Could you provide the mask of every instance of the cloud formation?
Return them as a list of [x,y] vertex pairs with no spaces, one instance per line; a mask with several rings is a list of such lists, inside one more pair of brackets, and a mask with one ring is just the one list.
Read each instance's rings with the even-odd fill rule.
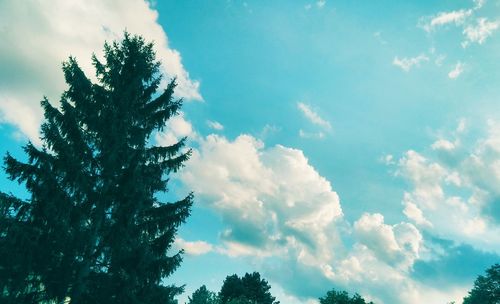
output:
[[213,246],[210,244],[204,241],[187,241],[179,237],[177,237],[174,244],[176,248],[180,250],[183,249],[186,254],[194,256],[201,255],[208,253],[212,251],[213,251]]
[[462,121],[451,139],[440,138],[431,145],[432,150],[435,154],[426,155],[412,150],[407,151],[399,160],[397,165],[398,169],[397,174],[409,182],[411,186],[410,190],[405,193],[403,198],[404,214],[419,227],[438,237],[473,246],[478,249],[500,253],[498,246],[500,242],[500,209],[498,204],[500,195],[498,188],[500,181],[499,167],[500,161],[500,124],[490,121],[487,135],[475,142],[465,144],[460,137],[465,128]]
[[462,74],[464,67],[463,63],[459,62],[457,62],[457,63],[452,70],[448,73],[448,77],[451,79],[455,79],[459,77]]
[[462,34],[464,38],[461,44],[464,48],[468,47],[471,43],[483,44],[489,36],[490,36],[500,27],[500,20],[491,21],[484,17],[478,16],[485,3],[483,0],[475,0],[471,8],[445,12],[441,12],[436,15],[421,17],[417,25],[427,32],[430,33],[437,31],[438,29],[447,25],[453,25],[462,29]]
[[176,92],[178,96],[193,100],[201,100],[198,81],[193,81],[183,66],[179,52],[169,47],[167,35],[157,21],[158,13],[145,1],[140,0],[84,1],[38,1],[30,0],[26,1],[0,1],[0,65],[0,120],[4,123],[9,123],[17,127],[19,131],[33,141],[38,142],[38,130],[42,117],[39,102],[45,94],[56,104],[65,86],[60,64],[70,56],[75,56],[89,77],[94,75],[90,58],[93,52],[100,56],[104,41],[112,41],[121,38],[124,30],[144,36],[147,41],[154,41],[158,59],[162,62],[162,72],[166,73],[166,81],[175,75],[179,84]]
[[331,130],[331,126],[330,122],[324,119],[308,105],[302,102],[297,102],[297,107],[302,113],[310,122],[323,128],[327,130]]
[[224,126],[220,123],[216,121],[207,120],[207,125],[212,129],[217,130],[219,131],[224,129]]
[[393,65],[394,65],[400,68],[406,72],[410,71],[413,67],[418,67],[422,64],[421,63],[429,61],[429,58],[424,54],[419,54],[418,56],[414,57],[406,58],[408,57],[402,58],[400,58],[396,56],[393,60]]
[[262,255],[271,254],[285,250],[290,246],[301,250],[306,255],[313,256],[330,254],[325,246],[327,238],[326,229],[338,218],[342,216],[338,195],[333,191],[329,182],[318,174],[314,168],[310,166],[302,151],[281,146],[266,149],[261,141],[248,135],[241,135],[232,142],[218,135],[210,135],[201,141],[201,150],[195,150],[187,168],[180,176],[181,180],[212,208],[221,214],[228,227],[221,235],[222,239],[231,255],[243,255],[257,252]]
[[[232,140],[214,134],[198,139],[199,148],[193,150],[193,156],[179,176],[188,189],[194,190],[200,203],[206,208],[210,208],[222,217],[225,227],[220,233],[220,244],[212,244],[216,252],[231,257],[244,257],[255,259],[258,266],[270,280],[281,285],[285,291],[305,302],[314,298],[334,286],[348,290],[361,292],[365,297],[381,303],[437,303],[452,299],[450,290],[439,291],[412,279],[411,268],[425,250],[424,239],[416,224],[405,222],[388,224],[380,213],[365,213],[352,225],[344,220],[339,198],[329,182],[311,166],[302,151],[278,145],[268,148],[257,138],[243,134]],[[393,287],[390,292],[386,288],[388,283]],[[294,273],[292,281],[286,273]],[[296,282],[303,282],[299,287]]]
[[474,43],[483,44],[489,36],[490,36],[498,29],[500,25],[500,21],[490,21],[486,18],[478,18],[475,24],[471,24],[464,28],[463,33],[465,37],[465,41],[462,44],[463,47],[467,47],[469,44]]

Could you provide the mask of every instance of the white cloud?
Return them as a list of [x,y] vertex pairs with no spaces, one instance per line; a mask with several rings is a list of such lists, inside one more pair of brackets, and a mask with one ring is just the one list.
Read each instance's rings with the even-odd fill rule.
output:
[[465,37],[465,41],[462,44],[463,47],[467,47],[470,43],[474,43],[483,44],[489,36],[490,36],[498,29],[500,25],[500,21],[488,21],[487,18],[478,18],[476,25],[470,25],[464,28],[463,33]]
[[297,248],[312,256],[328,254],[327,243],[327,230],[337,218],[342,216],[338,196],[332,189],[329,182],[318,174],[309,164],[302,151],[280,146],[265,149],[262,142],[248,135],[242,135],[232,141],[216,135],[211,135],[200,142],[202,148],[193,151],[193,155],[186,168],[180,176],[185,184],[222,216],[228,227],[221,236],[224,241],[232,247],[228,248],[233,254],[238,252],[242,254],[264,251],[268,253],[273,253],[285,250],[290,246]]
[[500,20],[490,21],[484,17],[478,17],[477,12],[481,10],[485,4],[485,0],[474,0],[471,8],[439,13],[433,16],[421,17],[417,25],[429,33],[430,33],[443,26],[450,24],[452,24],[457,27],[462,28],[462,32],[464,39],[461,44],[464,49],[472,43],[483,44],[490,35],[500,27]]
[[384,217],[380,214],[369,214],[365,213],[359,220],[354,223],[354,231],[360,243],[366,246],[375,253],[378,259],[405,270],[412,266],[414,261],[418,258],[423,239],[416,227],[408,223],[402,223],[391,226],[384,223]]
[[179,237],[175,239],[175,246],[179,249],[183,249],[186,254],[190,255],[194,255],[194,256],[206,254],[214,250],[213,245],[212,245],[204,241],[187,241]]
[[[404,214],[418,226],[439,237],[452,240],[458,243],[465,243],[481,250],[499,252],[498,244],[500,240],[500,214],[496,206],[500,192],[497,187],[500,182],[500,138],[500,128],[498,124],[490,121],[489,132],[486,137],[468,145],[462,144],[458,145],[461,139],[457,137],[453,142],[442,138],[431,145],[432,149],[437,152],[437,160],[410,150],[398,162],[398,175],[403,177],[412,184],[410,190],[405,193],[403,198]],[[463,133],[466,126],[463,119],[455,131],[455,137]]]
[[455,79],[459,77],[462,74],[464,65],[460,62],[458,62],[453,69],[448,73],[448,77],[451,79]]
[[322,132],[321,131],[317,132],[307,132],[301,129],[299,131],[299,135],[301,138],[312,139],[323,139],[325,136],[326,135]]
[[447,150],[449,151],[455,149],[455,143],[445,139],[439,139],[432,144],[431,147],[434,150]]
[[316,2],[316,6],[321,9],[322,8],[325,6],[326,2],[326,0],[320,0]]
[[379,160],[385,164],[388,165],[395,164],[394,157],[392,154],[389,154],[382,156]]
[[429,222],[424,216],[422,210],[419,209],[417,205],[413,203],[408,199],[404,201],[404,203],[405,207],[403,212],[407,217],[409,219],[414,221],[418,226],[432,227],[432,223]]
[[403,58],[395,57],[393,60],[393,65],[397,66],[403,70],[407,72],[411,70],[415,65],[415,67],[419,67],[421,63],[429,61],[429,59],[426,55],[422,54],[418,55],[419,56],[408,58]]
[[[29,1],[0,1],[0,67],[0,110],[3,122],[11,123],[32,140],[38,142],[38,130],[42,115],[38,105],[43,95],[47,95],[52,102],[56,104],[65,86],[60,64],[71,55],[77,58],[80,64],[89,77],[94,75],[90,58],[92,53],[100,54],[105,40],[112,41],[121,38],[124,30],[144,36],[146,40],[155,42],[157,57],[162,63],[162,71],[168,74],[165,81],[176,75],[178,83],[176,94],[187,99],[202,100],[199,90],[199,82],[191,80],[188,73],[183,66],[179,52],[169,47],[168,39],[164,31],[157,21],[158,13],[143,0],[111,1],[66,1],[62,0],[48,1],[27,0]],[[17,115],[19,107],[26,108],[23,115]]]
[[428,32],[433,31],[437,27],[452,23],[456,25],[463,24],[466,18],[470,16],[474,12],[471,10],[466,10],[462,9],[462,10],[453,11],[449,12],[441,12],[435,16],[424,18],[420,20],[420,25],[424,30]]
[[[225,228],[221,231],[219,244],[213,247],[213,251],[232,257],[247,257],[252,259],[265,275],[302,301],[307,302],[318,288],[323,292],[333,285],[346,289],[361,292],[363,296],[379,303],[438,303],[449,295],[448,291],[438,291],[434,287],[421,285],[410,277],[409,271],[423,249],[422,235],[413,224],[403,222],[393,225],[385,223],[382,214],[365,214],[352,226],[344,220],[338,196],[329,182],[312,167],[302,151],[282,146],[265,147],[263,142],[249,135],[240,135],[234,141],[218,135],[210,135],[205,138],[198,138],[199,148],[195,149],[191,159],[179,176],[188,189],[194,190],[199,203],[219,214],[223,220]],[[353,245],[344,245],[344,238],[349,238]],[[414,173],[424,179],[428,177],[423,173]],[[386,287],[389,283],[392,287],[389,293]],[[298,287],[295,282],[301,282],[302,286]]]
[[189,121],[185,119],[183,111],[179,113],[179,114],[170,118],[167,122],[163,131],[155,134],[155,140],[156,144],[163,146],[168,146],[176,143],[185,136],[192,140],[196,139],[198,135],[196,133],[193,129],[192,125]]
[[308,105],[302,102],[297,102],[297,107],[309,121],[327,130],[331,130],[331,126],[330,122],[320,117],[318,113],[317,113]]
[[216,121],[207,120],[207,125],[212,129],[217,130],[219,131],[224,129],[224,126],[220,123]]

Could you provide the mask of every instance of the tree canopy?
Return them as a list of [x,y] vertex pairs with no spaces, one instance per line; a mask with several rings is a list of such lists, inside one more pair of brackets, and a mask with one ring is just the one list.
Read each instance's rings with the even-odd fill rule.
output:
[[176,303],[174,296],[182,291],[181,287],[163,284],[164,280],[180,265],[182,252],[170,252],[178,228],[189,215],[192,202],[192,193],[177,202],[165,202],[158,199],[158,194],[167,190],[168,174],[179,169],[191,154],[184,148],[185,138],[170,146],[156,146],[151,144],[150,135],[163,129],[167,120],[178,113],[183,101],[174,98],[175,80],[170,81],[165,90],[158,91],[162,79],[151,43],[146,43],[143,38],[125,33],[123,41],[104,45],[104,61],[92,56],[97,82],[93,83],[80,68],[75,58],[71,58],[62,65],[68,89],[63,93],[58,107],[53,106],[45,97],[41,102],[45,119],[41,128],[42,147],[28,143],[24,148],[28,159],[24,163],[8,154],[4,157],[6,171],[10,179],[24,184],[29,193],[29,198],[24,200],[2,192],[0,197],[0,303],[61,303],[69,300],[73,303]]
[[217,294],[213,292],[208,290],[205,285],[203,285],[195,291],[193,293],[190,298],[189,296],[188,299],[188,304],[217,304],[219,303]]
[[469,292],[467,296],[463,299],[463,304],[500,304],[500,264],[495,264],[487,269],[485,276],[481,275],[475,280],[473,288]]
[[270,290],[271,287],[265,279],[261,279],[259,272],[254,272],[251,274],[247,273],[241,278],[235,274],[226,277],[219,293],[219,298],[222,304],[233,303],[233,302],[240,303],[271,304],[279,304],[279,301],[274,301],[277,299],[271,295]]
[[352,297],[345,291],[336,291],[335,289],[331,289],[333,290],[328,291],[326,295],[323,297],[319,298],[320,304],[374,304],[371,302],[366,302],[359,294],[355,293]]

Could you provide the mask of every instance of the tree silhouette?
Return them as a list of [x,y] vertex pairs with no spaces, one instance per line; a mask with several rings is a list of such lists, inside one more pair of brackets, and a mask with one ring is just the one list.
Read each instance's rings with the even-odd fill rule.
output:
[[328,291],[326,295],[324,297],[320,298],[319,297],[320,304],[374,304],[371,302],[366,302],[360,295],[356,293],[351,298],[349,295],[346,291],[337,291],[333,289],[329,291]]
[[500,304],[500,264],[495,264],[486,270],[486,275],[484,276],[481,275],[475,280],[473,289],[469,293],[464,299],[463,304]]
[[279,301],[275,301],[276,298],[271,295],[270,290],[271,287],[265,279],[261,279],[259,272],[254,272],[251,274],[247,273],[241,278],[236,275],[227,276],[223,283],[219,296],[219,298],[222,304],[237,302],[238,303],[269,304],[279,304]]
[[217,295],[213,292],[208,290],[205,285],[203,285],[195,291],[193,293],[190,298],[189,296],[188,299],[188,304],[217,304],[219,303]]
[[22,200],[8,194],[0,194],[0,303],[62,303],[69,300],[73,303],[176,303],[174,296],[182,291],[181,287],[166,285],[162,282],[178,267],[182,259],[181,252],[169,253],[178,227],[189,216],[192,199],[191,194],[179,201],[173,203],[160,201],[157,194],[167,190],[168,173],[177,171],[191,154],[183,149],[185,138],[170,146],[163,147],[150,145],[150,136],[163,128],[169,118],[176,115],[183,101],[173,98],[175,81],[171,81],[163,92],[157,93],[161,77],[152,44],[144,42],[143,38],[125,33],[123,41],[104,45],[104,62],[93,56],[93,65],[96,71],[97,83],[91,83],[73,57],[62,65],[68,88],[62,95],[59,108],[53,107],[45,97],[42,101],[45,119],[41,129],[43,147],[36,147],[30,142],[23,148],[27,155],[27,162],[18,161],[9,154],[5,156],[5,168],[9,178],[25,184],[30,196],[28,200]]

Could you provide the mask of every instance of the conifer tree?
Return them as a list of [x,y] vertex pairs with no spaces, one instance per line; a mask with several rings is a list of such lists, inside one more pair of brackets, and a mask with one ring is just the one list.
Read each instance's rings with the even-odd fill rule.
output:
[[92,56],[98,82],[92,83],[72,57],[62,65],[68,88],[62,95],[59,107],[54,107],[45,97],[41,103],[45,118],[41,130],[43,146],[37,147],[29,143],[23,148],[27,155],[27,162],[18,161],[9,154],[5,156],[5,168],[9,178],[25,184],[30,196],[26,201],[2,192],[0,199],[0,303],[177,303],[174,297],[182,291],[182,287],[167,285],[163,281],[180,265],[182,252],[171,252],[176,231],[189,215],[192,202],[192,194],[177,202],[162,202],[157,195],[167,190],[168,174],[179,169],[191,154],[184,148],[186,138],[171,146],[155,146],[150,144],[150,136],[163,128],[167,120],[178,113],[183,100],[174,98],[175,80],[170,81],[165,90],[158,92],[162,78],[151,43],[146,43],[143,38],[125,33],[123,41],[104,45],[104,61]]

